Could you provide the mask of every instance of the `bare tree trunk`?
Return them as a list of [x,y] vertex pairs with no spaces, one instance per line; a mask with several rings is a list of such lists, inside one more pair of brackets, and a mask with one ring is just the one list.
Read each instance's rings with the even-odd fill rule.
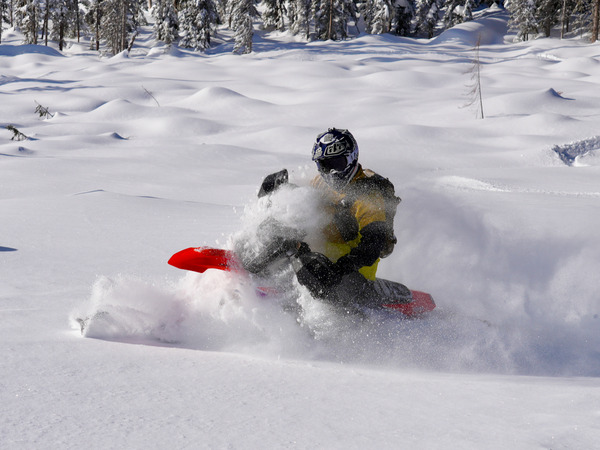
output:
[[330,40],[332,35],[333,19],[333,12],[334,6],[333,4],[334,0],[330,0],[329,11],[329,21],[328,28],[327,39]]
[[472,66],[469,71],[471,75],[471,81],[470,90],[468,94],[470,98],[469,102],[464,106],[471,106],[477,103],[478,109],[477,114],[478,118],[483,119],[485,118],[483,107],[483,103],[481,83],[481,72],[480,49],[481,37],[479,34],[475,49],[475,56],[472,62]]
[[37,45],[38,43],[38,30],[37,25],[38,27],[38,22],[37,9],[34,3],[32,1],[32,7],[33,11],[32,18],[32,27],[34,38],[34,40],[33,44]]
[[61,22],[59,26],[59,50],[62,51],[64,46],[65,27],[64,20],[61,20]]
[[42,31],[45,37],[45,45],[48,46],[48,26],[49,22],[50,6],[50,0],[46,0],[46,5],[45,3],[46,8],[44,16],[43,29]]
[[563,39],[565,34],[566,22],[566,10],[567,0],[563,0],[562,10],[561,19],[561,39]]
[[76,14],[76,27],[77,41],[79,44],[80,40],[80,32],[81,34],[80,26],[80,17],[79,0],[76,0],[75,2]]
[[124,50],[127,46],[127,25],[126,27],[127,21],[127,4],[125,0],[123,0],[122,3],[122,8],[121,39],[121,43],[120,47],[119,52]]
[[591,42],[595,42],[597,41],[599,36],[600,14],[600,0],[596,0],[595,2],[593,14],[593,18],[592,31]]
[[100,47],[100,6],[98,2],[96,5],[96,13],[95,34],[95,38],[96,42],[95,43],[96,51],[99,51]]

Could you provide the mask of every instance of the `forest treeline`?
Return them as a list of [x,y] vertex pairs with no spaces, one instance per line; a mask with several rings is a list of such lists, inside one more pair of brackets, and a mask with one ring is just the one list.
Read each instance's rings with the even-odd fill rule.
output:
[[[15,27],[24,35],[24,44],[46,44],[53,40],[62,51],[67,39],[89,38],[92,49],[100,50],[101,45],[114,54],[132,48],[140,26],[147,25],[146,12],[152,15],[156,40],[202,51],[208,49],[215,34],[224,27],[230,30],[234,41],[233,51],[240,54],[252,52],[253,35],[256,28],[289,32],[308,40],[343,40],[363,32],[371,34],[389,33],[400,36],[429,38],[446,29],[473,19],[473,10],[490,5],[483,0],[185,0],[0,0],[0,32],[5,26]],[[526,40],[540,36],[550,36],[552,30],[559,29],[561,37],[574,30],[590,38],[593,43],[598,39],[600,12],[600,0],[508,0],[501,5],[510,12],[509,26],[516,32],[517,39]]]

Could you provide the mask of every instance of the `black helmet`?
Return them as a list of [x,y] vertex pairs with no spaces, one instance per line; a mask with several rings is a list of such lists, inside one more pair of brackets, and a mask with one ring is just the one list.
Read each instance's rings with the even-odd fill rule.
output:
[[331,128],[324,132],[318,135],[312,150],[312,160],[316,162],[318,170],[325,181],[333,187],[339,188],[345,186],[352,178],[355,174],[358,166],[358,146],[353,136],[348,130],[342,129]]

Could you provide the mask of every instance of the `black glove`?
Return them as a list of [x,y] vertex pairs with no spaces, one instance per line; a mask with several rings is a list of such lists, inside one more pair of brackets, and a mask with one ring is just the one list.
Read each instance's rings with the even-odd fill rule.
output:
[[286,168],[280,171],[269,175],[264,179],[259,191],[258,196],[259,198],[264,196],[270,194],[278,189],[282,185],[288,183],[288,172]]
[[340,269],[344,267],[332,263],[327,257],[322,254],[313,252],[307,252],[298,256],[301,263],[301,267],[296,273],[299,283],[308,288],[311,293],[316,296],[322,295],[340,283],[344,274]]

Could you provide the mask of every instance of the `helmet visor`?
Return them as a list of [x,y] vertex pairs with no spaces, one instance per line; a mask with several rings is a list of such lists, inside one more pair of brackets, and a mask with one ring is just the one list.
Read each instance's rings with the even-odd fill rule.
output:
[[348,159],[345,155],[336,156],[336,157],[321,159],[316,161],[317,167],[319,171],[323,173],[338,172],[342,172],[347,168],[348,164]]

